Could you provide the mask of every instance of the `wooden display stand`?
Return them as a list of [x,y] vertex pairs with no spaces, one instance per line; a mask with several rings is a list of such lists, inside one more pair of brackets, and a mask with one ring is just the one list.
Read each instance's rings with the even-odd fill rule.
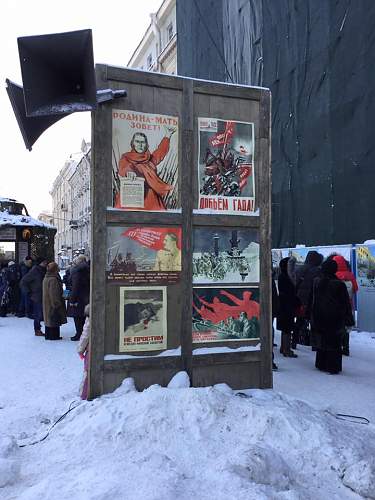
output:
[[[92,171],[91,175],[92,203],[91,350],[89,377],[89,398],[113,391],[127,377],[133,377],[139,390],[153,384],[166,385],[176,372],[186,370],[194,387],[226,382],[233,388],[272,388],[271,261],[270,228],[270,92],[266,89],[209,82],[173,76],[143,72],[103,65],[96,65],[97,88],[127,89],[127,97],[100,106],[93,114]],[[193,343],[192,334],[192,307],[193,287],[200,286],[193,282],[193,236],[195,228],[244,231],[251,230],[257,234],[260,251],[259,281],[248,285],[259,290],[260,317],[259,322],[260,339],[227,340]],[[120,318],[125,306],[118,298],[132,288],[128,282],[107,279],[109,239],[110,231],[134,228],[181,228],[182,241],[181,252],[182,268],[178,281],[164,285],[166,301],[166,344],[162,350],[138,349],[120,353]],[[156,211],[112,209],[114,196],[112,175],[113,155],[122,156],[113,147],[113,110],[132,111],[136,113],[178,117],[178,196],[176,209]],[[253,171],[255,182],[255,201],[250,215],[199,211],[199,177],[198,170],[199,138],[198,117],[253,124]],[[229,286],[218,283],[205,284],[206,289]],[[209,348],[205,353],[193,354],[194,350],[204,347]],[[143,132],[151,134],[153,130],[145,126]]]

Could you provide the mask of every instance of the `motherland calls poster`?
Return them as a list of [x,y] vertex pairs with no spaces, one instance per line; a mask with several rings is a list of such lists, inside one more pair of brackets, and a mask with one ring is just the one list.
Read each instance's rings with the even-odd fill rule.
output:
[[113,203],[115,208],[131,210],[162,211],[180,208],[178,189],[178,118],[174,116],[147,113],[125,110],[112,110],[112,181]]

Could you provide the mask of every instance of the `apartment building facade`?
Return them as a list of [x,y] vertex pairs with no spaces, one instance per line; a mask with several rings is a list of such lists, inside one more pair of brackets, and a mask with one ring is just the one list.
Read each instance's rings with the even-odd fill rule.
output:
[[53,210],[52,211],[53,221],[57,231],[55,238],[55,253],[58,264],[62,269],[66,268],[77,253],[84,253],[89,256],[90,249],[90,164],[91,144],[82,140],[81,149],[78,153],[71,154],[56,178],[51,189],[52,202]]
[[142,39],[137,47],[128,63],[129,67],[146,71],[152,71],[173,74],[177,74],[177,42],[176,19],[176,0],[164,0],[156,13],[150,14],[151,22]]

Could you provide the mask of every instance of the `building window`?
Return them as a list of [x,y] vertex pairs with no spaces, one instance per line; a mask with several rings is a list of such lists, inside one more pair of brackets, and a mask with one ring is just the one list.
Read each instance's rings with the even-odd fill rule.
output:
[[171,22],[167,27],[167,38],[169,42],[173,37],[174,36],[173,25]]
[[147,64],[148,70],[152,65],[152,54],[149,54],[147,58]]

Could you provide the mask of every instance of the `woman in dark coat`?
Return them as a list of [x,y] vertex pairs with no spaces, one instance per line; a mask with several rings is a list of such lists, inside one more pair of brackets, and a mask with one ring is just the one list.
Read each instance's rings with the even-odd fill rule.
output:
[[315,367],[322,371],[326,371],[332,374],[336,374],[342,371],[342,336],[346,326],[353,326],[354,324],[350,301],[346,285],[336,277],[337,265],[334,260],[326,260],[321,266],[322,277],[314,280],[313,291],[312,314],[311,319],[316,338],[316,343],[317,349]]
[[298,357],[291,349],[291,339],[294,326],[295,311],[299,303],[296,293],[295,286],[290,278],[288,274],[288,266],[289,256],[280,261],[280,272],[278,280],[279,302],[279,307],[277,315],[277,329],[281,330],[281,345],[280,352],[286,357]]
[[323,260],[323,255],[313,250],[307,253],[304,265],[296,269],[296,290],[297,296],[300,301],[301,305],[298,311],[292,344],[296,346],[297,343],[301,343],[307,345],[311,344],[315,348],[313,331],[309,336],[309,306],[312,294],[313,284],[315,278],[320,276],[320,267]]
[[76,333],[74,337],[70,339],[77,342],[80,338],[82,333],[85,320],[85,306],[89,303],[90,289],[90,268],[86,260],[86,256],[80,255],[74,259],[70,277],[71,281],[71,289],[69,297],[68,310],[68,316],[74,318]]
[[63,290],[62,281],[58,273],[59,269],[57,264],[52,262],[47,265],[47,271],[43,281],[43,312],[45,327],[45,340],[57,340],[61,339],[60,334],[60,325],[67,323],[65,304],[63,296]]

